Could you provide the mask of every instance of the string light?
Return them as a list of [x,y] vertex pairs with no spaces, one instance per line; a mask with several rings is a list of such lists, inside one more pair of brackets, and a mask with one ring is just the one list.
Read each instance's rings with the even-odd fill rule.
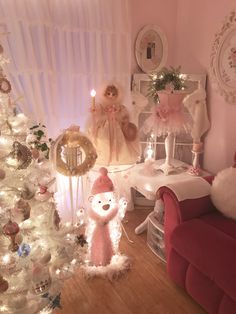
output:
[[7,255],[4,255],[2,259],[4,264],[6,264],[10,262],[10,254],[5,254]]

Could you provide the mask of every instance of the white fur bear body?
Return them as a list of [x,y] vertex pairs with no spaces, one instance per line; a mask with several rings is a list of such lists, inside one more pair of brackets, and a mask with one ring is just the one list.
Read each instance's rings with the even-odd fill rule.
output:
[[109,264],[111,260],[112,256],[118,252],[118,246],[121,234],[120,225],[121,221],[124,216],[126,205],[125,207],[125,202],[121,203],[117,202],[114,192],[107,192],[103,193],[98,193],[93,197],[91,207],[88,211],[89,219],[87,229],[86,229],[88,245],[89,255],[89,260],[93,266],[105,266]]
[[220,171],[219,173],[218,173],[213,181],[211,189],[211,197],[212,201],[216,208],[220,211],[226,216],[231,218],[236,219],[236,168],[232,167]]

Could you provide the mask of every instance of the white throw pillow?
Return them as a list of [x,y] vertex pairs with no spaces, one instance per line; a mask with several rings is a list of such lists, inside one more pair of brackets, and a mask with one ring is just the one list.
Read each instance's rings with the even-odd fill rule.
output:
[[211,197],[212,201],[216,208],[220,211],[226,216],[231,218],[236,219],[236,168],[232,167],[230,167],[219,172],[214,179],[212,184],[211,191]]

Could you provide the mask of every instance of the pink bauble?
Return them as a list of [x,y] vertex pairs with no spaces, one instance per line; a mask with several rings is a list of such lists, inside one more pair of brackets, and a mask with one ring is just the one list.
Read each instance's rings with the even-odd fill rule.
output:
[[40,191],[36,192],[35,197],[36,200],[41,201],[47,201],[52,196],[52,192],[51,194],[48,190],[47,192],[47,187],[42,185],[40,185],[39,190]]
[[12,222],[10,219],[3,227],[3,233],[7,236],[15,236],[20,230],[20,229],[17,223],[16,222]]
[[39,201],[45,201],[49,200],[51,196],[52,196],[50,192],[46,191],[48,192],[42,193],[39,192],[35,194],[35,199]]

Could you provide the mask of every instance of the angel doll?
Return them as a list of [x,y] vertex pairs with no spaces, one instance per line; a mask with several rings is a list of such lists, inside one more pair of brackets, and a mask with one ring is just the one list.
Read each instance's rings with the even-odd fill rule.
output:
[[123,96],[120,87],[115,83],[111,83],[102,87],[98,94],[99,98],[99,102],[92,107],[90,111],[91,113],[87,129],[90,136],[96,148],[98,157],[97,160],[97,164],[109,166],[110,165],[126,165],[135,163],[139,157],[140,151],[137,126],[130,122],[130,117],[127,109],[122,103]]

